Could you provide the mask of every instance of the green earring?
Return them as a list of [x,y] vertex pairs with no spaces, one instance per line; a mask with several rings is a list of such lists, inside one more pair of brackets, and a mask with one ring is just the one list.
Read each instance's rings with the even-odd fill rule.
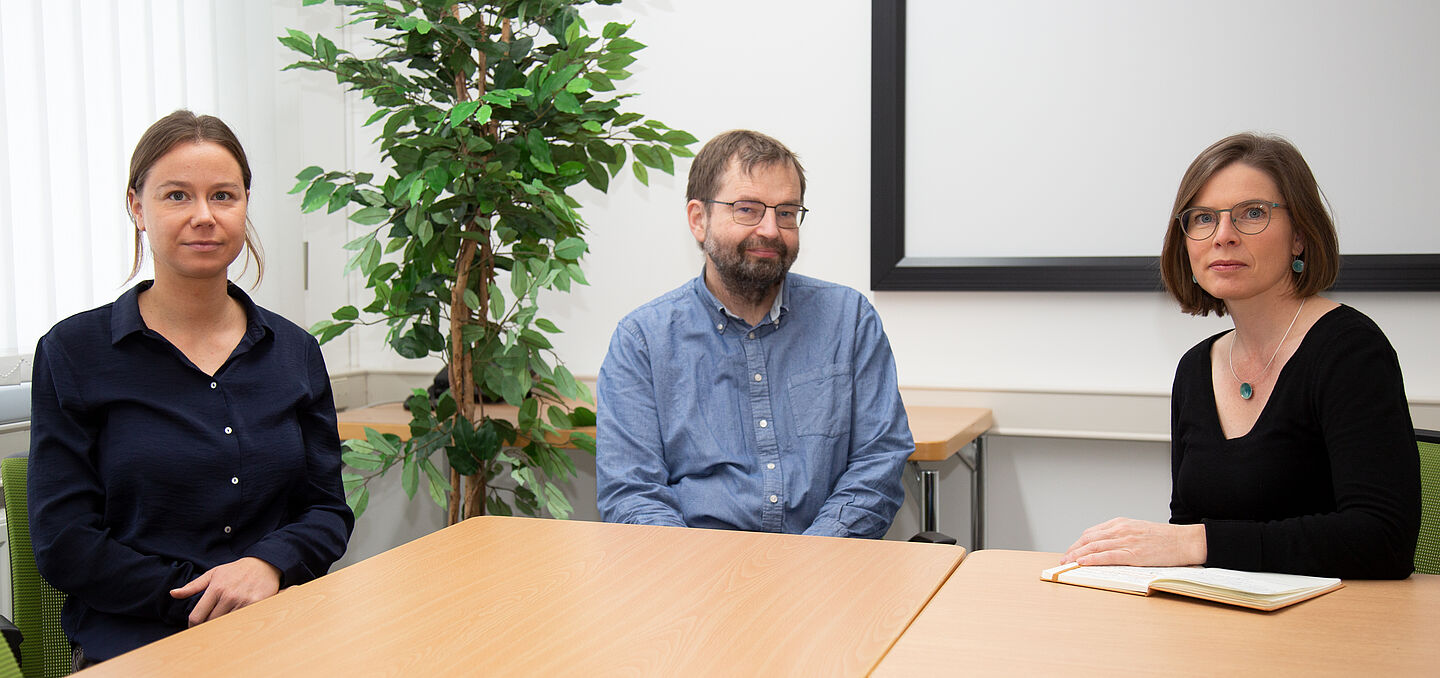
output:
[[1297,257],[1293,260],[1292,265],[1292,269],[1296,274],[1303,273],[1305,266],[1304,261]]

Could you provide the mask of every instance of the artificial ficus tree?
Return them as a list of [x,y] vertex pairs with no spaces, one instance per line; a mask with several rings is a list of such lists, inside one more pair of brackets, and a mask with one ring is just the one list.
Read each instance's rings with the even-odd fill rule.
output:
[[[420,389],[407,401],[413,416],[410,439],[368,430],[366,439],[346,441],[346,495],[358,515],[367,507],[370,481],[399,465],[404,489],[413,498],[422,483],[436,503],[449,509],[450,522],[482,513],[568,516],[572,506],[552,480],[572,477],[576,470],[566,448],[595,452],[593,436],[563,431],[593,423],[594,412],[567,402],[594,402],[589,390],[560,362],[547,335],[561,330],[540,314],[538,294],[587,283],[579,262],[588,250],[578,202],[566,192],[583,181],[603,192],[628,164],[635,178],[646,185],[651,168],[673,174],[675,157],[690,157],[694,136],[620,107],[630,95],[615,90],[643,45],[625,36],[629,25],[611,22],[592,36],[578,9],[592,0],[514,0],[498,2],[332,0],[368,30],[377,52],[366,58],[340,48],[323,35],[291,30],[279,41],[305,57],[287,68],[331,72],[341,86],[356,91],[377,109],[364,125],[380,127],[376,141],[389,171],[380,178],[371,173],[308,167],[296,176],[303,211],[352,209],[349,219],[372,229],[344,246],[354,253],[345,271],[358,270],[374,299],[364,307],[344,306],[310,329],[324,343],[358,324],[385,323],[389,345],[404,358],[442,357],[448,367],[450,390],[434,401]],[[484,400],[494,398],[519,408],[516,424],[487,414]],[[434,456],[442,450],[452,472],[447,478]]]

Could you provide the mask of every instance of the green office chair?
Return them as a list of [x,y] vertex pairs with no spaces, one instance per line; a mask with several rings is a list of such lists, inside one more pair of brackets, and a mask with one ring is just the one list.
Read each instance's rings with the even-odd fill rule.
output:
[[1416,428],[1417,444],[1420,458],[1422,493],[1422,514],[1420,531],[1415,556],[1415,572],[1427,574],[1440,574],[1440,432]]
[[[23,673],[18,665],[15,653],[10,648],[7,644],[0,644],[0,678],[23,678]],[[5,623],[9,622],[2,617],[0,617]]]
[[28,520],[27,483],[28,457],[13,457],[0,460],[0,486],[3,490],[10,561],[14,621],[23,634],[20,662],[25,678],[55,678],[69,675],[71,664],[70,643],[60,626],[60,614],[65,597],[40,576],[32,550]]

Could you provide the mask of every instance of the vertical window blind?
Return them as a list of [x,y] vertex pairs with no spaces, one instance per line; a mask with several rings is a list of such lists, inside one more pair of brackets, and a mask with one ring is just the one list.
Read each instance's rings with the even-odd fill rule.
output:
[[[143,131],[158,118],[180,107],[220,116],[246,141],[248,87],[254,70],[273,72],[271,49],[275,38],[266,30],[247,30],[246,8],[268,15],[268,3],[230,2],[223,0],[5,0],[0,3],[0,356],[32,353],[36,342],[57,320],[111,301],[124,289],[131,264],[134,230],[126,213],[124,196],[130,154]],[[148,259],[138,278],[149,277]]]

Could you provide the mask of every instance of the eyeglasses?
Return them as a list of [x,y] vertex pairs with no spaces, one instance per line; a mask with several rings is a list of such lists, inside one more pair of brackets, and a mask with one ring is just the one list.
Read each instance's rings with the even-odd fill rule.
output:
[[730,206],[732,210],[732,218],[737,224],[745,226],[755,226],[761,222],[767,209],[774,209],[777,227],[785,229],[797,229],[802,224],[808,209],[800,205],[792,204],[769,205],[759,201],[741,200],[730,202],[714,200],[707,200],[703,202]]
[[1262,200],[1250,200],[1235,205],[1229,209],[1218,210],[1202,207],[1196,207],[1185,210],[1174,217],[1179,223],[1186,236],[1195,240],[1205,240],[1212,237],[1220,221],[1220,213],[1230,212],[1233,227],[1239,232],[1246,235],[1256,235],[1265,230],[1269,223],[1273,209],[1282,209],[1286,206],[1274,202]]

